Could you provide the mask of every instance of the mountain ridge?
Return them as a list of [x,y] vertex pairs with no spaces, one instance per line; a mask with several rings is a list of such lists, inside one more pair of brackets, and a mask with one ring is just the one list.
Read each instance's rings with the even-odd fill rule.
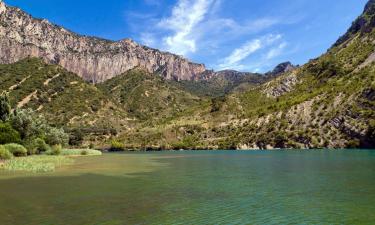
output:
[[140,45],[129,39],[124,39],[116,42],[94,37],[83,36],[67,30],[65,28],[52,24],[46,20],[36,19],[18,8],[6,6],[2,0],[0,3],[0,35],[1,39],[0,46],[0,63],[13,63],[27,57],[38,57],[42,58],[47,62],[61,65],[68,70],[77,74],[86,80],[96,83],[102,82],[136,67],[141,66],[151,73],[155,73],[159,74],[167,79],[182,80],[188,80],[199,79],[200,74],[206,70],[205,65],[193,63],[184,58],[179,56]]
[[58,64],[70,71],[77,74],[87,81],[95,83],[101,83],[132,69],[139,67],[146,69],[150,73],[156,73],[169,80],[193,80],[197,81],[202,80],[208,80],[216,76],[230,73],[237,76],[235,79],[241,79],[244,75],[255,74],[250,72],[228,71],[215,71],[206,69],[205,64],[195,63],[190,61],[182,56],[141,45],[128,38],[123,39],[118,41],[114,41],[92,36],[80,35],[63,27],[49,22],[48,20],[36,18],[16,7],[7,6],[2,0],[0,0],[0,35],[1,39],[0,46],[0,63],[8,64],[13,63],[28,57],[36,57],[43,58],[47,63]]
[[[140,66],[110,78],[99,84],[89,84],[73,73],[68,72],[60,66],[46,64],[36,58],[30,58],[7,65],[0,65],[0,89],[9,92],[11,102],[24,108],[31,108],[44,115],[53,123],[65,126],[66,130],[80,130],[86,134],[84,144],[94,143],[105,148],[113,141],[124,143],[127,149],[236,149],[315,148],[373,148],[375,144],[375,28],[374,0],[370,0],[363,12],[343,36],[327,52],[303,65],[294,67],[290,62],[281,63],[266,75],[240,72],[230,70],[214,72],[206,69],[197,80],[169,80],[164,76],[156,76],[157,72],[151,73]],[[353,29],[361,18],[365,18],[361,29]]]

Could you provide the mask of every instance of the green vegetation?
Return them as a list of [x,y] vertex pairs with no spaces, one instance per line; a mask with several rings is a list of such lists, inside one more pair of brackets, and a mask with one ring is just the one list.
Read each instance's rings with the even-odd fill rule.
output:
[[10,143],[10,144],[3,145],[3,147],[15,156],[18,157],[23,156],[27,156],[27,149],[23,146],[19,144]]
[[111,143],[110,151],[123,151],[125,150],[125,146],[124,143],[121,142],[116,140],[112,140]]
[[51,149],[51,147],[47,144],[46,143],[42,138],[37,138],[33,140],[32,139],[31,143],[26,143],[25,147],[26,146],[28,150],[28,154],[31,155],[38,154],[42,154],[50,151]]
[[269,77],[260,74],[246,73],[241,73],[234,71],[222,71],[217,74],[213,77],[205,80],[191,81],[183,81],[177,82],[171,81],[170,83],[181,88],[198,96],[205,97],[212,97],[214,98],[224,96],[233,92],[237,89],[241,89],[243,85],[247,87],[247,88],[257,86],[269,80]]
[[2,93],[0,96],[0,121],[4,122],[7,121],[11,112],[11,107],[9,102],[8,95],[7,93]]
[[106,95],[111,96],[117,107],[124,107],[126,110],[128,115],[142,121],[153,118],[154,120],[177,116],[181,112],[192,106],[200,103],[199,98],[181,89],[169,84],[168,82],[159,77],[139,69],[135,69],[114,78],[99,85],[99,87]]
[[97,150],[89,149],[64,149],[61,151],[61,155],[66,156],[75,156],[86,155],[95,156],[102,155],[102,152]]
[[0,145],[0,160],[7,160],[13,158],[13,154],[10,152],[9,151],[9,150],[4,147],[5,146]]
[[[72,163],[72,159],[60,155],[100,155],[101,152],[93,150],[73,150],[61,149],[69,142],[69,135],[61,128],[52,127],[43,116],[36,113],[30,109],[16,109],[11,112],[9,99],[7,93],[3,93],[0,97],[1,114],[2,122],[0,122],[0,144],[5,144],[0,146],[0,160],[5,160],[1,167],[7,170],[14,171],[47,172],[51,172],[57,167]],[[33,156],[25,157],[32,154]],[[13,159],[13,156],[18,157]]]
[[[48,65],[36,58],[25,59],[10,65],[0,65],[0,90],[7,92],[0,97],[0,144],[17,143],[27,147],[27,154],[64,154],[64,146],[70,145],[78,149],[92,145],[113,151],[136,150],[183,149],[291,148],[365,148],[374,147],[375,89],[375,64],[372,54],[375,48],[374,13],[374,6],[370,6],[339,41],[323,55],[296,69],[277,76],[239,73],[234,71],[221,71],[214,77],[199,81],[168,81],[155,74],[150,74],[139,67],[97,85],[91,84],[58,66]],[[91,155],[89,150],[81,150],[73,153],[81,155]],[[17,106],[12,113],[10,105]]]
[[0,144],[15,143],[20,143],[21,140],[20,135],[9,123],[1,123],[0,121]]
[[34,156],[15,158],[5,161],[3,168],[10,171],[23,171],[39,173],[42,172],[53,172],[57,168],[65,165],[69,165],[73,163],[74,161],[73,159],[62,156],[49,156],[43,155],[45,156]]

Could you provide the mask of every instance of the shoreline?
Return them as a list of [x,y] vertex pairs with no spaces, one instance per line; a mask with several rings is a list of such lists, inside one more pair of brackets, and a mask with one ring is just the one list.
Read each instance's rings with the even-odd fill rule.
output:
[[236,152],[236,151],[240,152],[243,151],[247,152],[256,151],[281,151],[279,152],[286,151],[319,151],[323,150],[328,151],[345,151],[349,150],[350,151],[354,150],[359,151],[375,151],[375,149],[359,148],[354,149],[336,148],[312,148],[310,149],[238,149],[234,150],[228,149],[191,149],[171,150],[166,149],[158,150],[149,150],[139,149],[119,151],[115,151],[101,150],[102,153],[134,153],[141,152],[139,153],[152,152],[186,152],[193,151],[191,152],[208,151],[212,152],[219,151],[231,151]]

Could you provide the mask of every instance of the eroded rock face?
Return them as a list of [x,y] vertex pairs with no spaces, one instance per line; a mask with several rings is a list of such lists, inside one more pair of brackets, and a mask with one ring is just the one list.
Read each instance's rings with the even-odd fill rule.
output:
[[265,94],[269,97],[279,97],[293,90],[294,87],[299,81],[298,77],[296,72],[292,72],[284,75],[266,84],[264,89],[263,92]]
[[278,65],[271,71],[267,73],[266,74],[266,75],[275,77],[284,73],[289,72],[297,68],[298,67],[294,66],[291,62],[283,62],[285,63],[281,63]]
[[201,74],[206,70],[204,64],[195,64],[179,56],[172,54],[163,52],[140,45],[129,39],[125,39],[121,41],[115,42],[97,38],[78,35],[63,28],[52,24],[46,20],[42,20],[36,19],[17,8],[7,6],[0,0],[0,63],[5,64],[13,63],[21,59],[28,57],[38,57],[43,58],[46,62],[58,64],[62,66],[68,70],[77,74],[86,80],[97,83],[102,82],[136,67],[142,67],[146,69],[150,72],[159,74],[167,79],[182,80],[187,80],[200,79]]

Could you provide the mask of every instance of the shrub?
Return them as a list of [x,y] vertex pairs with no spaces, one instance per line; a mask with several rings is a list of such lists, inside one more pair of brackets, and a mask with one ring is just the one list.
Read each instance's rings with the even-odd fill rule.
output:
[[274,141],[275,143],[275,147],[278,148],[285,148],[285,144],[289,141],[288,140],[286,133],[281,131],[277,131],[279,132],[276,132]]
[[52,146],[54,145],[58,145],[63,146],[67,145],[69,140],[69,135],[65,133],[63,129],[53,128],[55,127],[50,127],[50,128],[46,130],[45,137],[46,143],[47,143]]
[[9,101],[8,94],[5,92],[3,92],[0,96],[0,120],[4,122],[7,121],[11,113],[11,107]]
[[82,143],[84,139],[84,134],[81,129],[75,129],[74,131],[73,129],[70,133],[69,141],[69,145],[74,146],[78,146],[82,145]]
[[31,156],[29,157],[16,158],[6,161],[4,164],[4,169],[11,171],[28,171],[37,173],[44,172],[53,172],[55,169],[64,165],[68,165],[72,164],[75,160],[62,156],[53,156],[55,157],[47,156]]
[[45,153],[47,153],[49,155],[60,155],[62,151],[62,146],[60,145],[53,145],[49,151]]
[[25,109],[27,110],[20,109],[22,110],[16,110],[10,120],[12,125],[21,135],[21,139],[32,139],[36,137],[43,137],[48,145],[54,145],[58,145],[56,144],[65,145],[69,142],[69,135],[65,133],[63,129],[60,129],[50,126],[47,122],[44,117],[37,114],[31,109]]
[[89,146],[90,149],[94,149],[95,147],[96,146],[92,143],[90,143]]
[[96,155],[102,155],[102,152],[97,150],[85,149],[63,149],[61,153],[61,155],[66,156],[70,156],[87,155],[93,156]]
[[38,152],[48,152],[46,151],[50,150],[51,147],[47,144],[46,143],[43,139],[39,138],[37,138],[36,140],[35,138],[36,147],[37,145]]
[[0,159],[3,160],[11,159],[13,157],[12,153],[8,152],[10,151],[8,150],[3,146],[0,145]]
[[16,143],[20,143],[21,140],[20,137],[19,133],[15,130],[14,130],[10,124],[6,123],[0,123],[0,144]]
[[88,152],[86,150],[82,150],[81,153],[81,155],[88,155]]
[[11,143],[12,144],[8,144],[4,145],[5,150],[6,149],[15,156],[17,157],[22,156],[26,156],[28,151],[27,150],[25,147],[19,144]]
[[39,135],[36,121],[37,121],[36,116],[32,110],[30,109],[18,109],[14,111],[14,113],[10,119],[11,124],[14,129],[18,131],[22,139],[26,139],[33,136],[37,136]]
[[125,145],[122,143],[116,140],[114,140],[111,142],[111,146],[110,151],[124,151],[125,149]]
[[47,144],[46,144],[44,140],[40,138],[37,138],[33,140],[24,146],[28,147],[27,148],[29,156],[30,155],[44,153],[50,151],[51,147]]
[[360,145],[360,141],[356,139],[351,139],[353,140],[349,140],[346,145],[348,147],[346,148],[353,149],[358,148]]

